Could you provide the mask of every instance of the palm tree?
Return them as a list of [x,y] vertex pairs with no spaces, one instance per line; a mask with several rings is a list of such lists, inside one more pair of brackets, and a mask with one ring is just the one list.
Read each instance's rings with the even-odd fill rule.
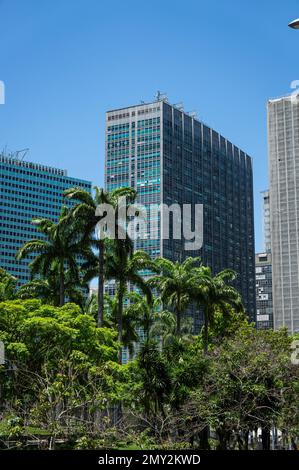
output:
[[96,320],[97,320],[98,312],[98,308],[97,295],[93,293],[85,300],[85,302],[83,306],[83,313],[92,317]]
[[176,331],[176,318],[175,313],[165,310],[160,312],[157,319],[153,325],[151,329],[151,337],[160,337],[162,344],[162,349],[166,352],[166,356],[169,355],[173,357],[175,351],[183,350],[185,345],[194,342],[194,336],[192,335],[193,325],[193,321],[191,317],[181,319],[181,329],[180,336],[177,336]]
[[132,320],[136,325],[137,327],[141,328],[144,334],[145,340],[148,341],[152,335],[152,330],[159,319],[161,314],[160,308],[161,304],[161,300],[158,298],[153,299],[153,301],[149,303],[147,297],[136,291],[135,292],[131,292],[127,295],[129,303],[128,307],[126,308],[126,312]]
[[[151,288],[141,275],[140,271],[153,268],[154,266],[153,262],[148,254],[142,251],[137,251],[133,253],[129,253],[124,245],[119,244],[117,240],[110,240],[108,250],[107,248],[106,269],[106,275],[108,279],[114,279],[116,283],[117,307],[117,314],[118,342],[122,345],[123,335],[123,316],[124,300],[127,289],[128,283],[138,288],[147,298],[149,304],[152,304],[152,295]],[[121,363],[121,350],[120,348],[118,358]]]
[[154,432],[157,432],[157,417],[160,412],[164,419],[165,417],[165,407],[172,391],[172,379],[169,364],[165,358],[160,352],[156,341],[150,340],[143,344],[137,358],[138,368],[142,385],[140,392],[139,400],[144,410],[146,416],[148,420],[152,421]]
[[159,337],[161,341],[162,349],[164,349],[167,345],[171,343],[176,335],[177,324],[176,320],[176,316],[173,312],[166,310],[159,312],[159,316],[153,325],[151,329],[151,335],[156,338]]
[[78,224],[71,225],[63,222],[68,219],[69,210],[63,206],[60,217],[59,222],[55,223],[48,219],[33,219],[32,223],[37,226],[38,231],[44,235],[43,239],[37,238],[27,242],[20,248],[17,254],[17,259],[22,259],[31,254],[35,256],[33,260],[29,265],[33,276],[38,274],[44,277],[51,276],[53,269],[57,269],[57,273],[59,280],[59,305],[63,306],[65,302],[65,293],[66,271],[67,269],[75,283],[79,283],[78,255],[82,254],[82,243],[80,237],[78,237]]
[[199,263],[199,258],[192,258],[190,257],[181,263],[161,258],[156,258],[155,263],[156,267],[160,274],[151,278],[149,282],[151,286],[157,288],[161,295],[161,299],[163,303],[174,310],[176,317],[176,334],[178,337],[181,333],[181,319],[182,315],[192,301],[191,293],[193,288],[192,275],[192,271],[195,265]]
[[190,342],[193,323],[191,318],[184,318],[181,322],[181,338],[176,338],[176,318],[173,312],[161,309],[162,303],[160,298],[156,297],[150,305],[146,297],[138,292],[132,292],[128,294],[129,304],[125,311],[130,317],[137,327],[141,328],[144,334],[145,342],[154,340],[161,339],[162,347],[164,349],[176,341],[182,339],[184,343]]
[[[64,192],[65,197],[79,202],[71,209],[71,217],[78,221],[82,224],[83,240],[87,248],[85,254],[88,262],[83,266],[88,272],[85,279],[90,280],[96,277],[98,278],[98,309],[97,322],[98,326],[103,326],[104,310],[104,268],[105,246],[105,239],[101,237],[98,239],[95,238],[95,232],[97,224],[102,221],[105,215],[97,215],[96,212],[97,207],[103,204],[108,204],[113,206],[116,210],[116,218],[118,218],[118,202],[121,197],[126,197],[129,204],[134,201],[137,193],[134,189],[125,187],[119,188],[109,193],[100,187],[95,187],[95,192],[94,196],[81,188],[70,188]],[[130,240],[126,239],[121,242],[128,245]],[[95,251],[90,250],[90,246],[94,247]],[[118,232],[118,223],[116,227]]]
[[[47,279],[39,278],[34,279],[23,285],[18,289],[17,296],[21,299],[40,298],[44,303],[56,306],[60,306],[60,295],[59,286],[60,282],[59,277],[59,271],[54,266],[48,274]],[[65,283],[65,294],[70,302],[74,302],[83,309],[84,305],[84,295],[82,289],[87,287],[82,284],[81,288],[76,286],[76,280],[73,279],[69,271],[66,271],[64,285]]]
[[[134,352],[134,346],[139,338],[137,330],[138,323],[138,319],[130,307],[129,301],[130,294],[126,292],[124,299],[124,305],[122,317],[122,342],[124,347],[128,348],[129,355],[132,356]],[[118,291],[116,291],[116,295],[113,297],[109,295],[105,294],[105,320],[104,324],[111,327],[112,326],[117,328],[118,314],[119,299],[118,298]]]
[[202,265],[200,267],[193,270],[192,279],[192,283],[194,283],[194,289],[192,295],[194,300],[203,308],[204,320],[204,333],[203,337],[204,341],[204,352],[206,356],[208,353],[209,325],[213,323],[216,314],[220,310],[225,317],[231,315],[231,308],[238,312],[243,312],[244,310],[240,294],[237,291],[232,285],[228,284],[236,278],[236,273],[230,269],[226,269],[213,276],[210,268]]

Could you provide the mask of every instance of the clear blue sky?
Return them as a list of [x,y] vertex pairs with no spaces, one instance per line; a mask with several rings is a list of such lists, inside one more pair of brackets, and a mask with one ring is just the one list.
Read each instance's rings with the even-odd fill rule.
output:
[[289,21],[299,16],[299,2],[294,0],[229,0],[225,1],[181,0],[140,1],[130,0],[0,0],[0,79],[6,83],[6,104],[0,106],[0,148],[6,145],[12,150],[30,147],[29,160],[67,169],[70,175],[92,180],[94,184],[103,185],[104,149],[104,119],[106,110],[153,99],[156,90],[167,91],[170,103],[183,101],[187,110],[197,110],[199,117],[253,156],[254,173],[256,228],[256,250],[262,249],[260,191],[267,188],[266,99],[290,92],[290,82],[299,78],[298,62],[299,32],[286,27]]

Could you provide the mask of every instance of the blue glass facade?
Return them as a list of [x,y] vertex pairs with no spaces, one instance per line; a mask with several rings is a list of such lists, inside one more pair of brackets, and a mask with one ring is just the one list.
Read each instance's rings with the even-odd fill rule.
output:
[[17,250],[28,240],[42,236],[31,223],[32,218],[42,217],[57,221],[63,204],[68,205],[73,203],[63,199],[63,191],[70,187],[80,187],[91,192],[91,183],[80,179],[68,177],[66,171],[29,162],[5,157],[0,155],[0,266],[19,279],[20,284],[30,281],[30,271],[28,267],[29,258],[18,262],[15,257]]
[[[106,167],[105,184],[108,191],[123,186],[130,186],[135,188],[138,192],[137,202],[146,207],[148,215],[147,219],[148,223],[146,233],[140,231],[140,238],[135,242],[136,249],[141,249],[146,251],[154,258],[161,255],[160,222],[160,214],[150,214],[149,208],[151,204],[161,204],[161,152],[162,106],[159,102],[151,104],[147,107],[143,106],[124,111],[107,113],[106,140]],[[150,227],[155,216],[156,218],[157,232],[154,239],[150,235]]]

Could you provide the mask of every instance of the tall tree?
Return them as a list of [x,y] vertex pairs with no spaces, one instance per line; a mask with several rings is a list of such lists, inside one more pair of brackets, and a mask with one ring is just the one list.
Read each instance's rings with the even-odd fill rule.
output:
[[161,316],[161,302],[159,298],[155,298],[152,302],[148,302],[148,298],[140,293],[135,291],[128,294],[128,298],[129,304],[126,310],[127,315],[129,316],[136,325],[138,327],[142,329],[146,341],[152,337],[152,332],[154,327],[159,320]]
[[183,314],[192,301],[192,297],[191,295],[193,287],[192,274],[195,265],[199,263],[199,258],[193,258],[189,257],[181,263],[161,258],[155,259],[155,264],[159,274],[151,278],[149,282],[151,286],[157,288],[161,295],[161,299],[163,303],[174,310],[176,317],[176,333],[178,337],[181,333],[181,318]]
[[160,413],[165,419],[165,406],[171,393],[172,389],[171,377],[169,364],[160,352],[156,341],[150,340],[142,345],[141,350],[137,358],[138,372],[141,387],[137,391],[138,402],[142,405],[147,420],[153,421],[153,428],[155,433],[157,433],[157,418]]
[[[32,298],[37,298],[41,299],[43,303],[56,306],[60,306],[60,291],[59,266],[56,262],[48,274],[46,278],[36,278],[23,285],[17,290],[17,298],[24,300]],[[77,304],[83,309],[85,300],[84,297],[83,289],[87,290],[87,286],[80,283],[81,289],[79,286],[78,280],[73,278],[69,270],[66,270],[65,275],[65,294],[70,301]]]
[[[78,201],[76,205],[71,210],[71,217],[78,221],[82,226],[83,240],[87,248],[85,254],[87,261],[85,268],[89,274],[86,275],[86,279],[98,278],[98,315],[97,322],[98,326],[103,326],[104,306],[104,276],[105,238],[101,237],[96,238],[95,233],[97,224],[101,222],[105,216],[105,212],[101,215],[97,215],[96,210],[100,205],[106,204],[112,206],[116,212],[116,229],[118,229],[118,203],[121,198],[126,198],[127,203],[133,203],[136,197],[136,192],[134,189],[125,187],[119,188],[111,192],[106,192],[103,188],[95,187],[94,195],[80,188],[70,188],[63,193],[67,198]],[[122,239],[123,244],[129,243],[128,239]],[[119,231],[116,230],[116,237]],[[90,250],[91,245],[94,250]]]
[[204,333],[203,337],[204,341],[204,351],[207,356],[208,352],[209,324],[213,323],[215,315],[220,310],[224,316],[231,316],[231,306],[238,312],[243,312],[244,310],[240,294],[237,291],[230,283],[236,278],[236,274],[233,270],[227,269],[220,272],[213,276],[210,268],[202,265],[199,267],[194,269],[192,273],[192,282],[194,286],[192,293],[193,298],[203,310],[204,318]]
[[59,280],[59,305],[63,306],[65,302],[65,272],[68,270],[74,282],[79,282],[78,257],[82,252],[82,244],[76,225],[65,223],[69,214],[69,210],[63,206],[60,217],[59,222],[55,223],[48,219],[33,219],[32,223],[37,227],[38,231],[44,235],[43,239],[37,238],[27,242],[18,250],[17,257],[19,260],[33,254],[34,258],[29,265],[33,276],[38,274],[44,277],[49,276],[53,273],[53,268],[57,269]]
[[[131,309],[130,300],[130,294],[126,291],[124,299],[124,305],[122,319],[122,342],[124,347],[128,348],[129,355],[132,357],[134,352],[134,344],[138,341],[139,337],[137,329],[138,327],[138,318],[135,314],[135,311]],[[119,305],[118,292],[115,293],[117,294],[113,297],[107,294],[105,296],[105,318],[106,322],[109,326],[113,325],[117,329],[118,321],[118,307]]]
[[[150,269],[154,267],[153,262],[148,254],[142,251],[137,251],[133,253],[128,253],[127,249],[116,241],[110,241],[107,256],[106,274],[108,279],[114,279],[116,283],[116,293],[118,301],[117,314],[118,340],[120,344],[122,343],[123,325],[123,320],[124,298],[129,283],[139,289],[146,296],[149,303],[152,303],[152,293],[150,287],[139,272],[145,269]],[[121,349],[120,347],[119,356],[119,362],[121,362]]]

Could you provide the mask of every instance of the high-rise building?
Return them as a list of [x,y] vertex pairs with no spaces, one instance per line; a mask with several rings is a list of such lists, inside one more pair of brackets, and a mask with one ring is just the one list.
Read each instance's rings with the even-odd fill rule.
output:
[[271,233],[272,269],[273,283],[273,312],[275,329],[286,326],[290,332],[299,332],[299,101],[296,96],[292,95],[268,101],[268,136],[270,183],[270,211]]
[[256,324],[258,329],[268,329],[273,328],[273,309],[272,286],[272,264],[271,255],[270,251],[265,253],[260,253],[256,254],[255,271],[256,269],[256,310],[257,314],[256,319]]
[[256,268],[256,307],[257,311],[256,324],[258,329],[266,329],[273,328],[273,305],[272,282],[272,268],[271,245],[270,207],[269,189],[261,192],[263,204],[263,224],[264,246],[265,252],[256,254],[256,260],[255,264]]
[[[138,247],[147,251],[153,257],[161,256],[173,260],[181,260],[190,255],[201,256],[203,262],[210,266],[215,273],[225,268],[233,268],[238,274],[236,285],[242,295],[250,319],[255,321],[255,268],[252,169],[252,161],[248,155],[218,133],[193,116],[186,113],[179,107],[173,106],[161,99],[151,103],[132,106],[107,112],[106,117],[106,148],[105,183],[108,190],[123,186],[130,186],[137,189],[139,202],[148,207],[152,204],[192,204],[203,204],[203,245],[201,249],[193,252],[184,250],[184,240],[173,239],[170,232],[170,238],[166,240],[161,230],[163,224],[160,214],[154,216],[157,220],[156,239],[150,235],[150,228],[137,242]],[[201,324],[201,318],[195,318],[195,329]]]
[[58,220],[63,202],[66,206],[74,203],[63,199],[63,191],[70,187],[80,187],[91,192],[91,183],[80,179],[68,177],[66,171],[18,159],[0,155],[0,266],[20,280],[20,284],[28,282],[30,278],[30,270],[28,266],[30,258],[19,261],[15,257],[18,250],[23,244],[33,238],[40,238],[44,236],[39,233],[31,222],[33,218],[48,218],[54,221]]

